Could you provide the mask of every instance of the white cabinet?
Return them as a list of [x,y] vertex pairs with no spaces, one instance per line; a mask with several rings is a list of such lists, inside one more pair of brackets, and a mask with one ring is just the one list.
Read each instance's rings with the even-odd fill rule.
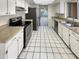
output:
[[68,28],[63,25],[64,24],[58,23],[58,33],[65,43],[66,43],[69,48],[70,46],[70,32],[69,28]]
[[25,7],[25,0],[21,0],[21,3],[22,7],[26,8]]
[[63,0],[61,1],[60,2],[60,13],[63,14],[65,13],[64,8],[65,10],[65,5],[64,0]]
[[79,36],[78,38],[75,34],[77,33],[74,33],[72,30],[71,32],[70,35],[71,33],[70,37],[70,41],[71,49],[75,54],[78,58],[79,56]]
[[65,4],[64,0],[61,0],[60,2],[56,4],[56,13],[64,14],[65,12],[64,8],[65,10]]
[[16,0],[16,6],[23,7],[25,8],[25,0]]
[[16,6],[19,6],[20,8],[21,4],[21,0],[16,0]]
[[58,34],[59,34],[62,39],[63,37],[63,27],[61,23],[58,23]]
[[7,4],[7,0],[0,0],[0,16],[5,15],[9,14],[8,13]]
[[17,59],[23,48],[23,29],[12,38],[7,42],[5,43],[0,43],[0,59]]
[[17,44],[17,40],[15,38],[14,40],[10,45],[8,48],[8,50],[6,52],[8,57],[6,58],[9,59],[17,59],[17,50],[18,52],[17,48],[18,48]]
[[15,0],[8,0],[8,14],[15,14]]
[[67,27],[63,26],[63,39],[65,43],[66,43],[69,48],[70,46],[70,31]]
[[19,55],[23,48],[23,31],[21,31],[18,36],[18,55]]
[[0,0],[0,16],[5,15],[9,15],[12,14],[10,15],[15,14],[15,0]]

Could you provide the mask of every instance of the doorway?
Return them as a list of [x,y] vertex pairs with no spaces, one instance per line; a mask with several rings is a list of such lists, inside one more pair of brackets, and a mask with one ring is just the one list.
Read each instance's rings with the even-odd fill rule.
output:
[[46,6],[40,6],[40,11],[39,9],[40,17],[40,26],[48,26],[48,7]]

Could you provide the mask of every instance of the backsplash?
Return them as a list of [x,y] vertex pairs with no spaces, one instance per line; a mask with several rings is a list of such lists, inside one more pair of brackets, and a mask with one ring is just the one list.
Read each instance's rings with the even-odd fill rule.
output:
[[8,23],[10,18],[21,16],[25,17],[23,16],[25,16],[24,12],[23,14],[11,15],[6,15],[0,16],[0,26],[7,24],[10,24]]
[[65,15],[63,14],[56,13],[56,16],[63,18],[65,18]]

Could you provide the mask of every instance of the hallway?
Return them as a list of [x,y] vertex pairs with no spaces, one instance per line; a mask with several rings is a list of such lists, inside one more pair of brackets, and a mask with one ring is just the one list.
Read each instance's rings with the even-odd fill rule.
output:
[[72,53],[66,46],[58,36],[52,28],[46,27],[39,27],[38,31],[33,31],[32,36],[27,47],[27,48],[24,49],[20,55],[18,59],[76,59],[76,58]]

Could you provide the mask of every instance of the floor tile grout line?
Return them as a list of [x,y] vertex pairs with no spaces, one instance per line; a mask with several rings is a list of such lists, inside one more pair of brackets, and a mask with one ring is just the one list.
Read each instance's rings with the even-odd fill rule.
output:
[[[56,47],[58,51],[59,51],[57,47],[56,45]],[[54,41],[55,46],[56,44]],[[60,52],[59,53],[61,56]],[[62,56],[61,58],[63,59]]]
[[41,29],[40,32],[40,52],[39,59],[41,59]]
[[[55,59],[56,59],[54,55],[53,50],[52,51],[54,58]],[[52,50],[51,44],[49,39],[49,41],[50,45],[50,46]],[[49,38],[49,36],[47,37]],[[47,33],[48,33],[48,32],[47,31]]]
[[[34,36],[34,39],[31,39],[31,40],[34,40],[35,39],[35,42],[29,42],[30,44],[29,44],[27,51],[23,51],[23,52],[26,52],[26,55],[24,59],[26,59],[26,57],[28,53],[33,53],[32,58],[33,59],[34,53],[39,53],[39,56],[41,56],[41,53],[46,53],[47,59],[48,59],[48,54],[49,54],[49,52],[47,52],[47,48],[51,48],[52,49],[52,54],[54,57],[57,57],[54,54],[60,54],[60,56],[62,57],[62,59],[64,58],[62,56],[64,56],[62,54],[66,54],[67,56],[69,56],[68,58],[70,57],[69,54],[72,54],[72,53],[67,53],[67,51],[65,49],[66,49],[66,47],[62,46],[62,42],[61,41],[63,41],[58,37],[57,33],[56,34],[55,31],[48,27],[44,27],[42,26],[42,27],[40,27],[39,31],[35,31],[35,34],[34,34],[35,36]],[[40,47],[40,52],[35,52],[35,47]],[[53,52],[53,49],[52,48],[57,48],[57,49],[59,53]],[[34,51],[28,51],[29,50],[29,47],[34,47]],[[46,49],[46,52],[41,52],[41,48],[43,48],[43,47]],[[38,45],[36,46],[36,43],[38,43],[38,41],[37,41],[39,38],[40,42],[39,42],[40,46],[39,46]],[[63,52],[61,53],[61,51],[59,50],[59,48],[62,48],[64,50],[64,53]],[[51,44],[55,44],[56,47],[52,47]],[[34,46],[31,46],[31,43],[35,43],[35,45]],[[44,43],[45,44],[45,47],[44,46],[41,46],[42,43]],[[50,42],[51,40],[54,40],[54,43]],[[50,44],[50,47],[48,47],[48,45],[46,46],[46,44]],[[61,47],[60,47],[57,44],[61,45]],[[46,40],[49,41],[49,43],[48,42],[46,42]],[[39,59],[42,59],[39,57]],[[23,58],[20,58],[20,59],[23,59]],[[57,40],[58,42],[56,42]],[[35,39],[36,36],[36,39]],[[54,39],[51,39],[54,38]],[[56,59],[56,58],[53,58]],[[36,35],[36,34],[38,34]],[[42,35],[44,35],[42,36]],[[38,37],[38,36],[40,36]],[[55,40],[55,39],[57,39]],[[44,40],[42,41],[42,40]],[[52,32],[52,33],[51,32]],[[52,34],[53,34],[53,35]],[[54,35],[54,36],[53,35]],[[46,36],[47,36],[47,37]],[[53,37],[52,36],[53,36]],[[54,36],[55,36],[55,37]],[[33,37],[32,38],[33,38]],[[46,38],[45,38],[46,37]],[[46,38],[47,38],[47,39]],[[44,42],[43,42],[44,41]],[[59,43],[58,43],[59,42]]]
[[[67,53],[64,49],[60,43],[61,46],[69,58],[70,59],[69,54],[68,56],[69,52],[68,54]],[[60,42],[60,41],[59,40],[59,42]]]
[[[35,51],[36,44],[37,36],[36,37],[35,44],[33,53],[32,58],[33,59]],[[37,34],[38,34],[38,33],[37,32]]]
[[[47,59],[48,59],[48,55],[46,45],[46,41],[45,39],[45,43],[46,53]],[[45,32],[44,34],[44,39],[45,37]]]
[[[28,51],[24,59],[26,59],[28,53],[29,53]],[[29,51],[30,46],[28,49]],[[31,44],[30,41],[29,43]],[[33,39],[32,38],[32,40],[33,40]]]
[[[70,58],[66,51],[64,49],[61,44],[60,44],[63,49],[67,55],[68,57],[69,58]],[[57,35],[55,35],[58,41],[60,42],[57,37]]]
[[[58,48],[57,48],[59,52],[59,54],[60,54],[62,59],[63,59],[63,58]],[[55,36],[57,35],[53,35],[57,38],[55,39],[59,39]],[[54,42],[56,46],[57,47],[56,43]]]

